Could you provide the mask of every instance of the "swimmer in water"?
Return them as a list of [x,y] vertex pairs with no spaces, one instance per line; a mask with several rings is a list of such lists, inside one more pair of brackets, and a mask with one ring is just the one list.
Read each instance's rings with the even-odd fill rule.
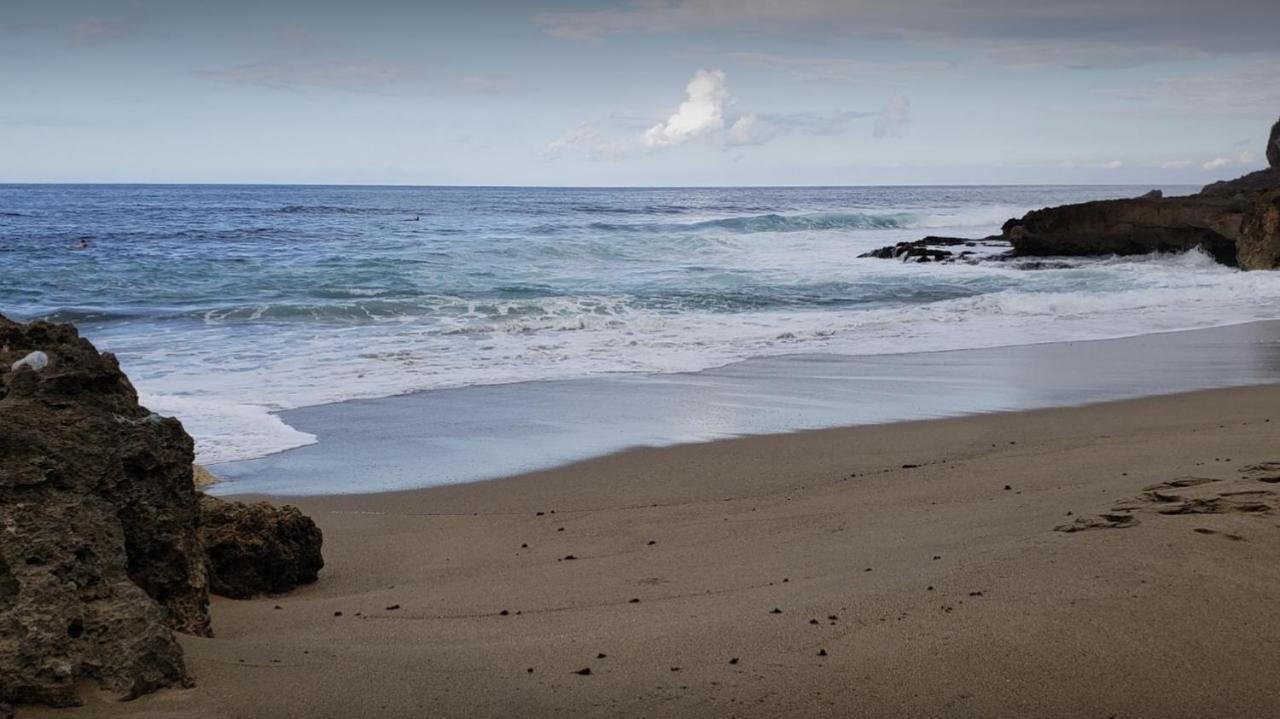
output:
[[88,240],[82,239],[74,246],[74,249],[80,250],[89,249],[89,244]]

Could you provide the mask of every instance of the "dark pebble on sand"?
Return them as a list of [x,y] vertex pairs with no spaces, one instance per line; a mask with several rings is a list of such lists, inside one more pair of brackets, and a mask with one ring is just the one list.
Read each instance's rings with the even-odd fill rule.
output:
[[1006,491],[1011,491],[1012,489],[1011,485],[1006,484],[1003,488]]
[[770,614],[781,614],[782,610],[779,608],[775,608],[769,611]]
[[811,619],[808,624],[815,625],[819,624],[818,620],[816,619]]
[[838,616],[833,614],[834,615],[828,615],[828,620],[834,621],[838,621]]
[[824,649],[820,649],[817,654],[817,656],[824,657],[828,656],[828,652]]
[[533,667],[529,667],[528,669],[527,667],[527,673],[531,674],[534,673],[534,669]]
[[982,595],[984,594],[980,591],[971,591],[970,593],[969,591],[969,596],[974,597],[984,596]]
[[647,543],[648,546],[651,546],[656,545],[656,540],[649,540]]
[[565,531],[564,527],[560,527],[556,530],[559,532],[561,532]]
[[571,555],[566,555],[563,559],[567,561],[571,560],[575,560],[578,558],[574,555],[570,554]]
[[592,673],[591,669],[588,667],[576,671],[575,674],[583,676],[590,676]]
[[545,513],[541,511],[537,512],[536,511],[536,516],[544,516]]
[[529,545],[526,543],[522,543],[521,548],[528,548]]
[[631,598],[628,603],[639,603],[641,599],[637,598]]
[[275,605],[273,608],[276,610],[281,610],[282,608],[283,607],[279,605]]
[[933,555],[932,559],[936,561],[941,559],[941,556],[939,555]]
[[400,609],[400,605],[398,604],[392,604],[394,605],[390,605],[385,608],[386,611],[392,611]]
[[509,615],[509,611],[504,609],[499,612],[500,617],[501,616],[507,616]]
[[911,469],[918,468],[921,466],[917,464],[903,464],[901,469]]
[[737,665],[739,662],[739,658],[735,657],[729,660],[729,664],[733,665]]
[[343,616],[343,612],[341,611],[335,611],[332,616],[339,617]]

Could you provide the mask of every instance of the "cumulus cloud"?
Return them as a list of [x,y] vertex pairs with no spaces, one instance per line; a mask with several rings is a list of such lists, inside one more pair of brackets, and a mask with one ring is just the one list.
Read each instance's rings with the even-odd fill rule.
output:
[[874,124],[873,135],[876,138],[898,137],[906,134],[907,128],[911,121],[911,108],[910,101],[907,97],[900,95],[894,95],[887,101],[878,115]]
[[649,128],[643,136],[643,144],[648,147],[655,148],[681,144],[723,128],[725,107],[730,100],[730,95],[726,85],[726,75],[722,70],[708,71],[700,68],[686,86],[686,99],[668,119]]
[[1270,0],[1219,0],[1213,4],[1197,0],[1122,0],[1066,2],[1059,0],[973,0],[961,4],[944,0],[899,0],[893,3],[850,2],[845,0],[649,0],[590,10],[542,14],[533,19],[550,35],[569,40],[590,41],[625,33],[677,33],[710,32],[767,34],[810,39],[815,35],[881,39],[889,37],[923,43],[986,48],[994,59],[1022,63],[1035,59],[1076,67],[1111,67],[1182,58],[1199,53],[1231,53],[1276,50],[1274,28],[1280,25],[1280,4]]
[[607,137],[595,123],[583,123],[561,137],[547,144],[542,153],[544,160],[575,153],[598,159],[660,151],[699,141],[728,148],[763,145],[785,135],[833,136],[843,134],[859,120],[877,118],[874,132],[877,137],[899,135],[910,120],[910,105],[905,97],[897,96],[890,99],[881,112],[846,111],[831,113],[773,113],[749,111],[733,117],[731,112],[735,99],[729,89],[724,71],[699,69],[685,87],[685,100],[665,119],[655,123],[628,116],[611,115],[608,122],[615,128],[614,137]]

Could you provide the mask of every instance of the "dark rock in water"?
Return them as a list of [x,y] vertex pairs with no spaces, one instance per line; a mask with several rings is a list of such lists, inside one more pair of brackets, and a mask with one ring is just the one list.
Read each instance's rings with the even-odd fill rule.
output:
[[322,533],[311,519],[292,506],[277,507],[264,502],[250,504],[224,501],[205,496],[200,499],[201,518],[199,534],[207,555],[210,589],[215,594],[240,599],[266,593],[283,593],[300,585],[314,582],[323,564],[321,553]]
[[1142,200],[1143,199],[1162,199],[1164,196],[1162,191],[1158,189],[1154,189],[1140,196]]
[[884,247],[859,255],[860,258],[898,259],[904,262],[935,262],[950,261],[968,256],[970,253],[962,252],[958,254],[950,250],[938,249],[942,247],[954,247],[959,246],[974,247],[980,244],[1005,243],[1002,237],[990,237],[980,240],[932,236],[929,236],[919,240],[901,242],[894,245]]
[[1098,201],[1033,211],[1021,218],[1004,223],[1004,235],[1013,245],[1015,256],[1054,256],[1127,255],[1185,251],[1201,246],[1223,264],[1235,265],[1235,246],[1244,212],[1240,204],[1228,198],[1180,197],[1161,199],[1135,199]]
[[1274,189],[1259,196],[1244,219],[1238,244],[1238,258],[1240,267],[1244,269],[1280,269],[1280,189]]
[[1269,140],[1265,155],[1271,169],[1280,169],[1280,119],[1270,129]]
[[0,316],[0,527],[0,639],[0,702],[40,702],[58,706],[77,705],[76,683],[90,679],[124,699],[190,681],[173,630],[209,635],[204,557],[196,536],[198,509],[192,479],[193,443],[177,420],[154,415],[138,404],[136,393],[111,354],[100,354],[70,326],[38,322],[23,326]]

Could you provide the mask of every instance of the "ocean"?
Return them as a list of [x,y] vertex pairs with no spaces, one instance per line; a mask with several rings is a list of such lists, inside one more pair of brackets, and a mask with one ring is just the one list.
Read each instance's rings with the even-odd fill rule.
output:
[[[242,186],[138,186],[0,185],[0,311],[13,318],[75,322],[99,348],[115,352],[150,409],[179,417],[197,440],[198,461],[213,463],[251,459],[315,442],[315,436],[291,427],[276,412],[343,401],[479,385],[698,371],[749,358],[804,354],[863,356],[1108,338],[1280,318],[1280,273],[1240,273],[1199,254],[1067,260],[1049,263],[985,259],[953,264],[913,264],[857,257],[870,249],[931,234],[979,238],[996,232],[1004,220],[1042,206],[1140,194],[1150,187],[935,187],[594,189]],[[1163,188],[1170,195],[1196,188]]]

